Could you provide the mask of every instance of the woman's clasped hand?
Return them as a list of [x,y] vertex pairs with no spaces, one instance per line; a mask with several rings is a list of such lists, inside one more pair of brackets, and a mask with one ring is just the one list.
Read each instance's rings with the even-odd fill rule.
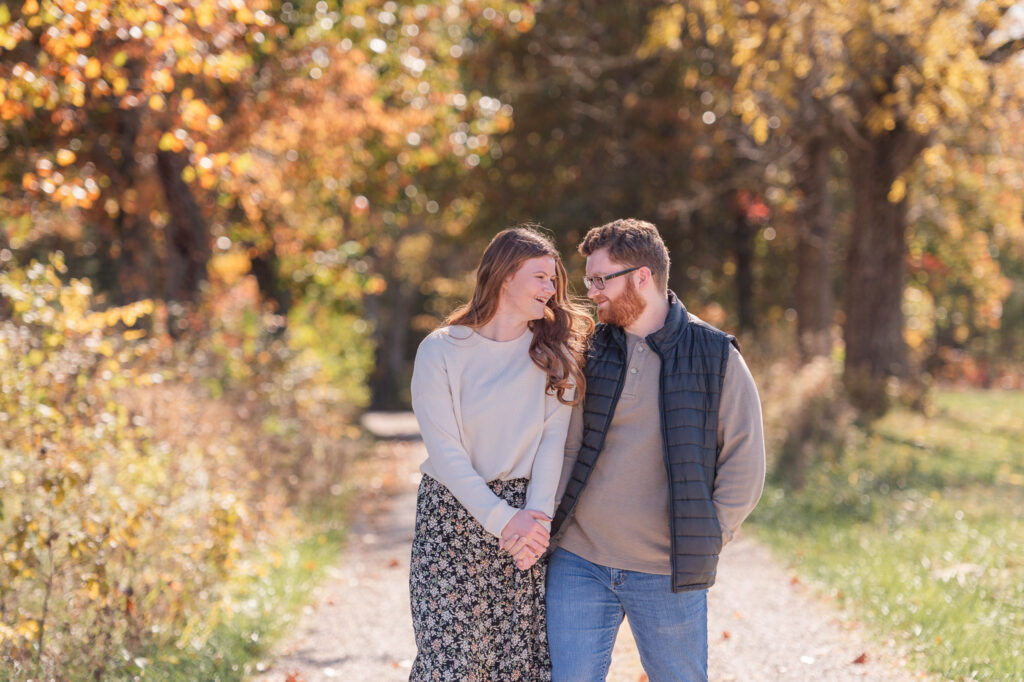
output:
[[544,553],[547,549],[550,539],[550,534],[546,526],[540,522],[550,524],[551,518],[545,514],[535,510],[524,509],[517,511],[501,532],[500,547],[512,555],[518,568],[524,570],[531,568]]

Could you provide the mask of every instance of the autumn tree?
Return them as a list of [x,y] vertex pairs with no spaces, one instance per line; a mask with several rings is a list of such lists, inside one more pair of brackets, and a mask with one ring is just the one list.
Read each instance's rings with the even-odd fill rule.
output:
[[216,170],[230,136],[224,122],[231,122],[245,106],[259,62],[275,51],[283,31],[270,13],[271,2],[112,3],[27,0],[22,5],[0,5],[0,145],[7,149],[0,166],[4,192],[4,228],[15,248],[39,240],[66,240],[77,245],[71,256],[88,259],[98,251],[113,268],[90,273],[128,299],[159,291],[169,300],[192,301],[205,277],[210,243],[201,193],[212,189],[218,177],[213,172],[198,178],[200,170]]
[[[215,228],[231,243],[244,246],[255,268],[271,264],[267,275],[291,300],[304,300],[315,309],[330,305],[366,313],[359,326],[374,339],[377,361],[369,379],[377,407],[400,407],[408,383],[411,334],[439,320],[417,318],[428,295],[452,296],[452,281],[473,267],[454,244],[479,203],[465,178],[490,154],[492,139],[510,126],[511,108],[500,100],[463,84],[460,65],[496,35],[528,31],[533,21],[529,6],[512,2],[411,4],[386,1],[366,3],[361,12],[343,14],[324,3],[297,5],[282,20],[293,26],[296,47],[278,68],[289,72],[244,149],[245,168],[230,179]],[[354,296],[353,283],[359,281],[362,293]],[[459,266],[446,269],[454,256]]]
[[529,33],[497,39],[469,68],[469,78],[496,89],[514,110],[512,129],[500,138],[500,157],[494,153],[473,175],[485,199],[472,229],[484,234],[523,220],[537,220],[554,232],[574,274],[581,268],[572,254],[587,228],[627,215],[656,222],[674,258],[670,286],[697,312],[707,312],[718,325],[756,330],[759,317],[768,318],[761,294],[766,268],[780,267],[781,262],[763,258],[763,232],[768,216],[764,167],[780,154],[781,144],[756,145],[730,109],[729,94],[735,74],[731,66],[705,44],[696,44],[684,54],[665,53],[646,44],[651,13],[664,5],[658,1],[618,4],[561,0],[538,8],[535,27]]
[[[942,3],[925,0],[910,3],[834,2],[814,5],[792,2],[758,3],[702,2],[692,12],[710,41],[728,35],[734,45],[733,60],[739,69],[737,106],[754,128],[763,130],[768,116],[810,111],[811,120],[797,120],[804,125],[821,125],[831,132],[845,153],[854,206],[844,274],[844,336],[846,343],[845,378],[848,389],[863,408],[882,405],[886,377],[903,375],[907,369],[902,306],[906,281],[907,175],[940,128],[969,121],[988,129],[999,128],[997,120],[1020,99],[1020,67],[1012,58],[1024,45],[1005,32],[1004,19],[1013,1]],[[773,110],[781,102],[785,110]]]

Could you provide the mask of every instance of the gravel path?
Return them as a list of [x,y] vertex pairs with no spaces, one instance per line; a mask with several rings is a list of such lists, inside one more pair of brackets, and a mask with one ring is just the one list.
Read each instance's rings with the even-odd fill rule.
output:
[[[336,679],[348,682],[385,682],[406,680],[415,654],[407,584],[419,463],[425,455],[422,443],[412,440],[384,440],[349,472],[365,483],[353,504],[352,529],[346,553],[314,596],[294,633],[279,647],[268,671],[254,679],[258,682],[311,682]],[[816,682],[923,680],[927,677],[908,671],[891,644],[868,643],[861,626],[843,619],[842,615],[772,559],[762,547],[742,534],[723,551],[717,584],[709,591],[709,665],[711,682],[785,681]],[[646,681],[628,626],[622,627],[613,655],[610,682],[642,682]],[[377,433],[401,437],[415,434],[415,423],[407,416],[381,417],[367,425]]]

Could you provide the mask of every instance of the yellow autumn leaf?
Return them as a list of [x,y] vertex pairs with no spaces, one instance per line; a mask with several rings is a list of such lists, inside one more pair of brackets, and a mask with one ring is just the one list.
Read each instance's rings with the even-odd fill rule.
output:
[[102,69],[100,61],[94,57],[89,59],[83,72],[86,77],[92,79],[98,78],[101,74]]
[[21,11],[24,16],[35,15],[39,10],[39,5],[37,0],[26,0],[22,7]]
[[174,88],[175,82],[170,69],[168,67],[154,72],[153,77],[153,82],[156,88],[162,92],[171,92]]
[[247,172],[250,168],[252,164],[252,157],[246,153],[237,156],[233,158],[230,164],[230,167],[233,173],[237,175],[241,175]]
[[898,178],[892,183],[887,197],[889,202],[895,204],[901,202],[904,198],[906,194],[906,181],[902,178]]
[[752,133],[757,144],[762,145],[767,141],[769,132],[768,121],[763,116],[759,116],[754,122],[752,126]]
[[174,149],[179,141],[171,132],[165,132],[161,137],[158,144],[160,151],[169,151]]
[[56,159],[59,165],[66,166],[74,163],[77,157],[73,151],[66,149],[60,149],[56,155]]
[[28,638],[35,637],[39,632],[39,625],[37,621],[33,620],[26,620],[19,624],[16,629],[17,633],[23,637]]
[[155,111],[163,111],[166,105],[163,95],[155,94],[150,97],[148,103],[149,107]]

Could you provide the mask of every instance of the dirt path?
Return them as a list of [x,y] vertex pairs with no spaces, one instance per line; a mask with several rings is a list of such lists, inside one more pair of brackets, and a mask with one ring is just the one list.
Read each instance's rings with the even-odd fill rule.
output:
[[[352,531],[346,553],[313,598],[294,634],[281,646],[268,671],[255,679],[259,682],[309,682],[338,679],[347,682],[383,682],[407,680],[415,650],[410,615],[407,584],[419,463],[425,455],[421,442],[402,439],[383,441],[349,473],[366,482],[354,504]],[[769,556],[762,547],[742,535],[724,550],[717,583],[709,592],[709,665],[711,682],[787,681],[816,682],[922,680],[926,677],[909,672],[891,646],[868,643],[860,626],[847,620]],[[646,680],[628,627],[622,627],[613,655],[610,682],[641,682]],[[393,436],[414,435],[415,423],[408,415],[384,417],[368,425],[376,432]]]

